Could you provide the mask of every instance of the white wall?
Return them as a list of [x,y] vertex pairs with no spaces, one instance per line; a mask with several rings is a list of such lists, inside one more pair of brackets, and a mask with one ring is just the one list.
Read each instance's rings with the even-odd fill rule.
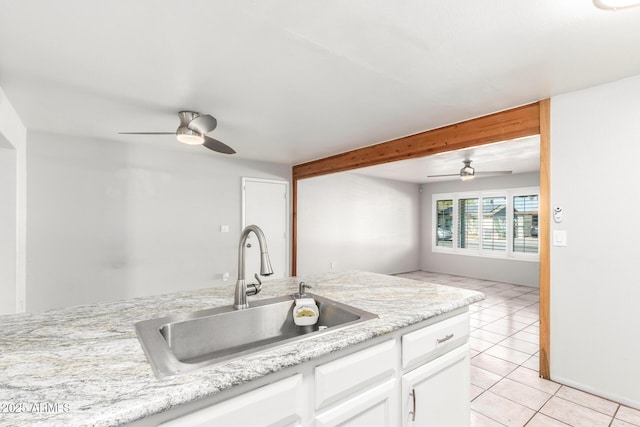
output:
[[428,184],[424,184],[421,196],[421,270],[504,282],[539,287],[539,262],[499,259],[432,252],[432,223],[433,219],[432,198],[433,194],[468,191],[472,191],[539,186],[539,173],[532,173],[480,178],[463,182],[459,180]]
[[26,250],[26,129],[22,122],[4,93],[0,87],[0,314],[14,313],[24,310]]
[[297,213],[298,227],[298,245],[297,273],[301,275],[329,271],[360,270],[391,274],[417,270],[419,266],[419,188],[416,184],[373,178],[353,173],[346,172],[299,180]]
[[[108,141],[30,132],[28,150],[29,169],[28,198],[28,240],[27,311],[39,311],[56,307],[206,287],[221,283],[223,273],[228,271],[235,282],[237,264],[237,247],[241,223],[241,176],[290,180],[290,166],[238,160],[195,147],[181,146],[169,149],[148,145],[129,145]],[[222,223],[230,226],[230,233],[220,233]]]
[[640,408],[640,341],[639,337],[640,283],[638,272],[640,229],[636,225],[640,204],[637,185],[638,175],[636,164],[640,156],[640,75],[628,79],[555,97],[551,100],[551,206],[561,205],[564,209],[564,221],[560,224],[552,223],[552,230],[567,230],[567,247],[551,247],[551,375],[555,380]]
[[16,151],[0,134],[0,314],[16,313],[17,239],[17,193],[17,176]]

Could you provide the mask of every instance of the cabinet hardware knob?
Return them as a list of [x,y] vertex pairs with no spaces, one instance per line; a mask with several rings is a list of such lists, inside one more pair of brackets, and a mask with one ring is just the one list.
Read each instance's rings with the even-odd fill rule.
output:
[[453,338],[455,334],[451,333],[447,335],[443,338],[440,338],[436,340],[438,345],[449,340]]
[[411,391],[410,395],[412,398],[412,403],[413,409],[409,414],[411,417],[412,415],[412,422],[415,422],[416,416],[416,393],[415,388]]

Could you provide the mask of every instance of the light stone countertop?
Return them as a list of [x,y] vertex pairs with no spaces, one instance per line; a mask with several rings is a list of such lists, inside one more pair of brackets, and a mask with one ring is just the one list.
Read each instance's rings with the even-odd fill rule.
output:
[[135,333],[134,323],[151,318],[233,304],[233,284],[198,290],[62,309],[35,314],[0,315],[0,426],[29,425],[81,425],[104,426],[121,424],[141,419],[148,415],[219,393],[226,389],[371,339],[481,300],[484,296],[478,292],[373,273],[347,272],[265,281],[261,293],[248,301],[295,293],[299,282],[303,280],[313,286],[313,293],[377,314],[378,318],[335,332],[308,339],[313,345],[298,346],[294,343],[215,365],[165,380],[156,380]]

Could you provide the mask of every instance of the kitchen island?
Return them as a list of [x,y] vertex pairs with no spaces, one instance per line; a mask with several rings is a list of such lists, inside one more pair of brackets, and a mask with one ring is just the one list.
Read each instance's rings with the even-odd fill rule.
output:
[[185,292],[68,308],[35,314],[1,315],[0,360],[0,425],[87,425],[102,426],[123,424],[147,419],[151,416],[228,393],[252,383],[270,383],[269,379],[289,369],[387,336],[438,316],[466,309],[468,305],[481,300],[483,295],[477,292],[379,274],[360,272],[345,272],[273,280],[265,282],[261,293],[248,301],[295,293],[301,280],[313,286],[313,293],[374,313],[380,317],[334,332],[304,340],[304,345],[293,343],[228,361],[164,380],[158,380],[154,375],[134,331],[134,323],[151,318],[227,305],[233,303],[233,284]]

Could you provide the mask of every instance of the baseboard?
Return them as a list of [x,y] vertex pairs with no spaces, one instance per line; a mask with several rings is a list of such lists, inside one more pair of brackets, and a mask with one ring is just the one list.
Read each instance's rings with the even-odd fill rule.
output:
[[551,377],[552,381],[564,385],[598,396],[632,408],[640,410],[640,401],[635,400],[611,393],[596,389],[592,387],[560,376],[556,376],[552,374]]

